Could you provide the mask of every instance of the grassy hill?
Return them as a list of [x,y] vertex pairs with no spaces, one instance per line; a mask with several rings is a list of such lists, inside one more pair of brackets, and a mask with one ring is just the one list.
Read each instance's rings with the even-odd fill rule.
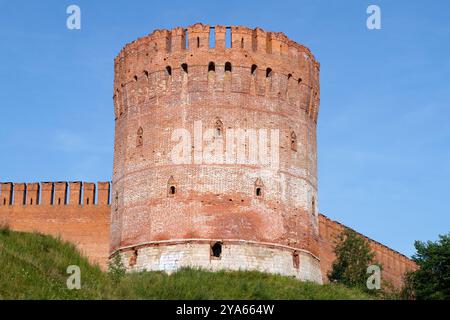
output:
[[[13,232],[6,228],[0,228],[0,299],[369,299],[373,297],[355,289],[351,289],[338,285],[320,285],[298,281],[291,278],[255,272],[219,272],[215,273],[199,270],[185,269],[171,275],[159,272],[145,272],[113,277],[109,274],[101,271],[98,266],[91,265],[86,258],[79,254],[73,245],[48,236],[30,233]],[[65,271],[69,265],[78,265],[81,271],[81,290],[68,290],[66,284],[69,275]]]

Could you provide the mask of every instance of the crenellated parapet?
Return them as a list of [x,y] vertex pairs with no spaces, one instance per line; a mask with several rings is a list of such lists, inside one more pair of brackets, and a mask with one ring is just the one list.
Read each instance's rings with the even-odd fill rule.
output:
[[82,205],[109,205],[111,190],[110,182],[100,182],[96,183],[82,182],[51,182],[29,183],[20,183],[4,182],[0,184],[0,206],[30,206],[43,205],[58,206],[73,205],[77,206]]
[[[307,113],[312,120],[316,123],[320,101],[319,80],[319,64],[309,49],[291,40],[281,32],[267,32],[259,28],[252,29],[241,26],[210,26],[198,23],[186,28],[177,28],[170,30],[157,30],[126,45],[115,59],[115,73],[114,92],[115,118],[119,119],[136,111],[137,105],[148,104],[149,108],[168,104],[172,101],[182,101],[186,98],[194,97],[198,92],[211,94],[246,95],[277,101]],[[284,113],[288,110],[278,110]]]

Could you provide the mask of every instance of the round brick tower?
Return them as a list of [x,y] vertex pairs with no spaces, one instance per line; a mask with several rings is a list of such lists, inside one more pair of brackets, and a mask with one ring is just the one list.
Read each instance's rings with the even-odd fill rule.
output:
[[115,60],[114,102],[115,110],[115,143],[110,257],[118,253],[128,271],[149,270],[172,271],[182,267],[199,267],[211,270],[228,269],[258,270],[322,283],[319,261],[318,235],[316,126],[319,102],[319,64],[308,49],[290,40],[282,33],[266,32],[258,28],[211,26],[196,24],[185,29],[158,30],[125,46]]

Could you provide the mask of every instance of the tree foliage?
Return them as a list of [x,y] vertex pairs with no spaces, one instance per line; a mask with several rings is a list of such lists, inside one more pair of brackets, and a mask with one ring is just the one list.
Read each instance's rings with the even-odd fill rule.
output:
[[412,257],[418,266],[416,271],[408,273],[405,279],[405,288],[404,292],[407,297],[414,297],[417,299],[450,299],[450,232],[448,235],[439,235],[439,240],[435,242],[429,241],[425,242],[415,241],[416,254]]
[[338,282],[350,287],[365,287],[368,275],[367,274],[367,267],[372,264],[374,258],[374,254],[371,250],[367,241],[353,230],[346,228],[339,236],[334,251],[336,258],[332,266],[332,270],[329,272],[328,277],[331,282]]

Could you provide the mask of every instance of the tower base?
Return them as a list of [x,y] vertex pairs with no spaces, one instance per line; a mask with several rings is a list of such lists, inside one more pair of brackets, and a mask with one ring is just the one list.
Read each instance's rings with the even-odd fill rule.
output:
[[121,248],[119,252],[122,262],[128,272],[151,271],[164,271],[168,273],[174,272],[182,268],[198,268],[211,271],[228,270],[253,270],[293,277],[305,281],[310,281],[322,284],[322,280],[319,259],[307,251],[279,245],[237,240],[233,241],[207,240],[197,239],[193,240],[161,241],[143,244],[137,246]]

